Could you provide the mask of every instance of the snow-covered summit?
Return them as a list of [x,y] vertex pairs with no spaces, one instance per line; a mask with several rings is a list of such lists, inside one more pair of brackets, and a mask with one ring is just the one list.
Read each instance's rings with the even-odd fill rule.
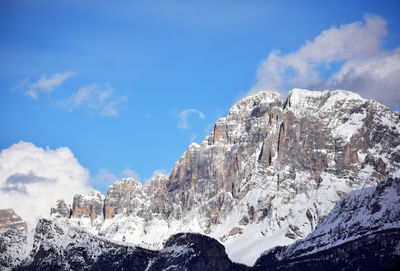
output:
[[288,101],[291,105],[299,107],[308,105],[318,101],[320,102],[329,100],[328,105],[334,106],[337,101],[341,103],[349,101],[360,101],[364,102],[369,100],[364,99],[358,94],[350,91],[344,90],[333,90],[317,91],[304,89],[294,88],[289,92],[288,97]]
[[227,119],[230,120],[244,120],[244,118],[249,116],[253,110],[255,105],[261,106],[261,111],[265,111],[267,107],[277,104],[283,104],[284,100],[280,93],[273,91],[261,91],[259,92],[245,97],[233,105],[228,114]]

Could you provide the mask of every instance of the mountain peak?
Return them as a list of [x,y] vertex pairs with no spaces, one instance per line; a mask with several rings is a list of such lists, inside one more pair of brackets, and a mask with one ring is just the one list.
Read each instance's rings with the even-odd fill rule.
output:
[[227,117],[227,120],[242,120],[245,118],[249,118],[254,109],[258,107],[260,111],[265,111],[269,107],[277,105],[283,105],[284,99],[278,92],[270,91],[261,91],[259,92],[245,97],[232,106]]

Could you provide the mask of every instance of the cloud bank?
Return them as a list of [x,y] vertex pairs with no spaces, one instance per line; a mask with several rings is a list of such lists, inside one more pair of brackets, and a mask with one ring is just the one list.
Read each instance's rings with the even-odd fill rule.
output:
[[38,218],[49,216],[50,208],[55,205],[57,199],[64,199],[67,203],[71,203],[75,193],[85,193],[90,189],[89,184],[89,174],[88,170],[81,166],[69,148],[65,147],[61,147],[54,150],[47,147],[46,149],[40,148],[29,142],[21,141],[0,152],[0,208],[13,208],[22,218],[28,222],[30,229],[35,225]]
[[45,92],[49,93],[53,91],[56,87],[60,85],[67,79],[73,76],[75,74],[74,73],[67,71],[63,73],[56,73],[49,76],[45,74],[41,76],[41,77],[37,82],[33,83],[31,82],[29,78],[24,79],[23,81],[18,84],[16,88],[26,90],[25,93],[28,96],[32,98],[37,99],[39,93],[41,92]]
[[388,33],[385,20],[378,16],[366,15],[363,22],[356,22],[331,28],[320,33],[313,41],[309,41],[297,51],[283,55],[278,51],[271,52],[267,59],[262,62],[257,72],[258,81],[251,91],[253,93],[262,90],[277,90],[285,94],[289,89],[296,87],[314,89],[345,89],[357,92],[364,97],[374,99],[390,106],[400,106],[399,88],[400,84],[400,47],[393,50],[386,50],[381,46]]

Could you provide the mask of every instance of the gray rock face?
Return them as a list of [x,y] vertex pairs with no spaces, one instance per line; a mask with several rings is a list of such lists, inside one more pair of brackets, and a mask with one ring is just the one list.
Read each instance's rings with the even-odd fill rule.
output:
[[137,212],[139,208],[142,208],[140,199],[144,199],[146,197],[142,188],[142,184],[134,179],[128,178],[118,182],[109,188],[105,201],[105,213],[104,215],[106,219],[114,217],[117,214],[123,214],[127,216]]
[[75,218],[84,216],[88,217],[92,220],[99,218],[103,218],[104,196],[100,192],[92,190],[88,195],[83,195],[75,194],[73,201],[72,214],[71,216]]
[[[193,143],[175,165],[169,177],[160,176],[144,185],[130,179],[125,179],[114,184],[109,190],[104,202],[103,222],[96,226],[95,232],[116,240],[150,245],[159,249],[171,234],[184,231],[205,233],[220,240],[226,245],[228,254],[234,259],[251,265],[261,252],[274,246],[288,244],[307,236],[345,194],[356,189],[374,185],[400,168],[400,114],[374,101],[367,100],[354,93],[346,91],[311,91],[294,89],[286,99],[274,92],[263,92],[244,98],[232,107],[227,117],[217,121],[211,133],[200,145]],[[77,213],[91,213],[79,207]],[[242,252],[239,247],[246,247]]]
[[[72,211],[69,205],[68,207],[64,200],[58,200],[55,206],[56,207],[51,208],[50,213],[50,215],[54,215],[66,218],[70,218]],[[75,198],[74,199],[75,201]]]
[[[376,184],[378,180],[385,177],[399,167],[400,157],[399,114],[373,101],[365,100],[352,92],[339,91],[314,92],[293,90],[285,102],[278,93],[263,92],[251,97],[246,98],[234,106],[227,117],[218,121],[209,137],[205,139],[201,146],[190,147],[175,166],[167,184],[167,192],[186,210],[199,207],[199,202],[210,200],[208,206],[200,211],[208,218],[207,227],[220,223],[228,210],[248,193],[254,187],[266,182],[270,176],[275,177],[276,188],[288,191],[295,190],[282,202],[288,202],[296,195],[304,193],[310,188],[317,191],[324,176],[329,175],[344,179],[343,182],[361,186]],[[264,219],[268,210],[249,206],[246,218],[251,222]],[[308,184],[303,184],[295,180],[298,173],[307,174]],[[368,167],[369,178],[361,178],[358,174]],[[265,175],[254,183],[256,174]],[[224,193],[230,193],[232,200]]]
[[3,231],[9,229],[15,229],[20,231],[27,232],[27,222],[23,221],[21,217],[16,214],[13,209],[0,209],[0,231]]

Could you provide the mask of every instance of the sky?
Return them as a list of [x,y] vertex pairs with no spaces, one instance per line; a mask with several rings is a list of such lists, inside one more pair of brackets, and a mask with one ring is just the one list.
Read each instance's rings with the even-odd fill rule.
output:
[[396,110],[400,109],[400,33],[400,1],[106,1],[2,0],[0,7],[0,151],[0,208],[13,207],[28,217],[20,199],[28,205],[47,197],[35,217],[45,212],[48,204],[63,195],[70,202],[74,194],[94,188],[105,194],[109,185],[123,177],[134,177],[144,183],[157,173],[168,174],[192,141],[199,143],[209,134],[215,121],[229,112],[229,108],[241,98],[261,90],[276,90],[285,96],[291,88],[328,89],[346,89],[354,91],[364,97],[374,99]]

